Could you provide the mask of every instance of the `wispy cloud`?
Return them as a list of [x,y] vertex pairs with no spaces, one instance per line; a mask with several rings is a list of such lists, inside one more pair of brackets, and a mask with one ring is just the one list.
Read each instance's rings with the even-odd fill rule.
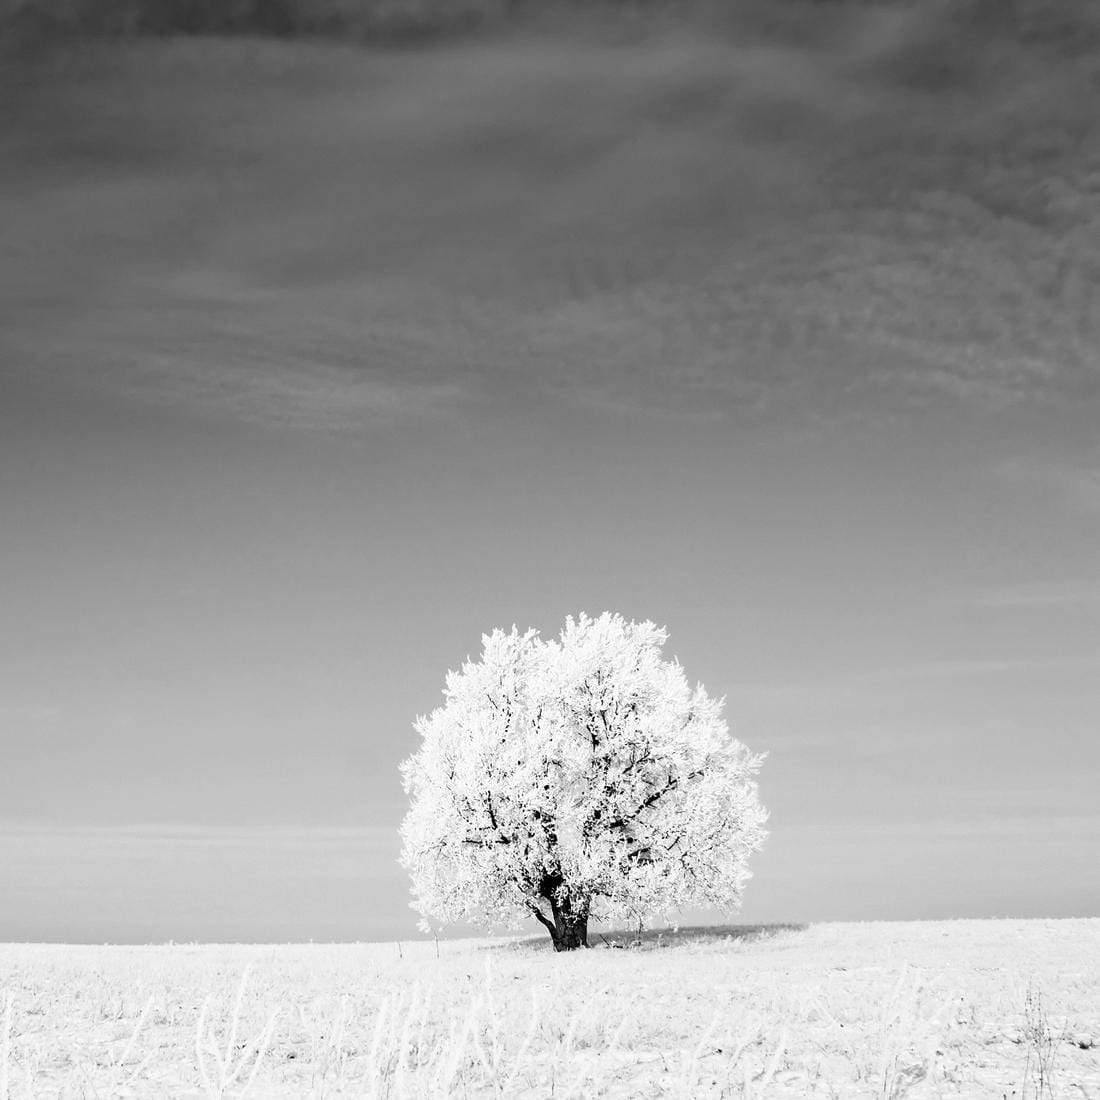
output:
[[984,608],[1011,610],[1072,608],[1093,610],[1100,609],[1100,579],[1069,579],[1041,581],[993,588],[977,596],[974,602]]
[[1076,457],[1056,458],[1032,456],[1015,458],[1003,461],[996,467],[996,472],[1002,480],[1032,489],[1051,494],[1076,511],[1100,517],[1100,453],[1087,452]]
[[394,828],[227,827],[166,824],[116,826],[0,821],[0,880],[13,885],[0,916],[0,940],[91,942],[161,942],[171,939],[287,942],[314,939],[344,940],[405,935],[411,926],[404,880],[397,864],[399,838]]
[[[821,421],[904,413],[931,403],[987,410],[1080,392],[1096,378],[1087,246],[1076,259],[1058,235],[1021,218],[1007,219],[987,191],[1046,210],[1044,169],[1022,160],[1008,181],[990,179],[986,151],[959,152],[981,127],[948,106],[882,95],[809,50],[749,49],[725,41],[653,40],[618,67],[601,51],[543,45],[482,57],[434,57],[366,75],[351,66],[296,100],[275,83],[216,99],[216,86],[179,85],[158,72],[138,105],[127,84],[101,89],[113,109],[89,121],[105,146],[133,150],[95,185],[21,186],[7,208],[14,257],[4,288],[5,357],[147,401],[251,421],[334,429],[455,412],[483,392],[538,411],[550,403],[660,416],[767,418],[777,409]],[[1073,223],[1087,234],[1096,206],[1086,188],[1072,196]],[[85,108],[70,104],[81,164],[87,164]],[[1066,491],[1097,501],[1096,470]],[[165,132],[192,135],[165,161]],[[1001,99],[980,108],[1003,129]],[[40,155],[37,131],[24,159]]]
[[750,682],[732,685],[730,697],[764,701],[772,699],[779,701],[809,700],[860,693],[871,687],[897,684],[909,681],[968,679],[982,677],[992,677],[1044,670],[1100,668],[1100,650],[1054,656],[1016,657],[983,657],[929,660],[878,668],[856,673],[832,675],[794,681]]
[[316,847],[366,846],[374,849],[393,847],[396,843],[396,830],[390,826],[371,825],[353,826],[306,825],[230,825],[183,823],[130,823],[114,824],[0,819],[0,835],[50,839],[79,838],[89,842],[155,846],[196,844],[229,848],[258,848],[267,847],[300,850]]
[[0,724],[24,724],[37,726],[57,723],[65,712],[56,704],[28,702],[26,703],[10,702],[0,704]]

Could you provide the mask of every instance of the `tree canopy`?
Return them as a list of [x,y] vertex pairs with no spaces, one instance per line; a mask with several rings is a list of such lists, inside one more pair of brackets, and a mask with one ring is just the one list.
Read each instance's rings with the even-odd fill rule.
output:
[[661,656],[668,632],[650,622],[627,622],[620,614],[568,617],[558,639],[542,640],[537,631],[497,630],[483,637],[481,658],[447,674],[443,705],[414,723],[423,744],[400,768],[411,805],[403,824],[401,864],[412,875],[413,906],[424,918],[515,928],[532,917],[547,927],[558,951],[587,944],[588,920],[636,920],[669,915],[691,904],[735,911],[750,873],[747,860],[763,844],[767,814],[758,801],[755,777],[763,760],[732,737],[722,714],[724,700],[711,698],[701,684],[691,688],[679,663]]

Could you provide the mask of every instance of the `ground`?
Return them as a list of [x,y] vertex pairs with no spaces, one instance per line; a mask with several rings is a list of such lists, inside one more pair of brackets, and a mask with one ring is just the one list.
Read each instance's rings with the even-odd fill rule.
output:
[[869,923],[652,932],[636,947],[626,934],[595,934],[591,950],[556,956],[543,938],[342,945],[0,946],[0,1007],[8,1006],[0,1079],[12,1096],[454,1096],[1019,1097],[1100,1097],[1100,919]]

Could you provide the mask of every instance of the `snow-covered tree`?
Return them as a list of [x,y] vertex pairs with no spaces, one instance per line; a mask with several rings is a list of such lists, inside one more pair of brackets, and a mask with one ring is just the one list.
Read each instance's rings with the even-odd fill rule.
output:
[[731,736],[721,713],[724,702],[689,684],[679,663],[661,657],[668,633],[651,622],[634,623],[608,612],[597,618],[568,618],[558,640],[542,640],[535,630],[484,635],[481,658],[447,674],[443,706],[414,723],[423,744],[400,768],[411,805],[402,826],[401,865],[411,874],[415,908],[426,918],[514,928],[533,916],[547,928],[558,951],[587,946],[588,922],[666,917],[688,905],[707,905],[731,912],[739,907],[750,855],[761,847],[767,814],[758,801],[755,776],[763,760]]

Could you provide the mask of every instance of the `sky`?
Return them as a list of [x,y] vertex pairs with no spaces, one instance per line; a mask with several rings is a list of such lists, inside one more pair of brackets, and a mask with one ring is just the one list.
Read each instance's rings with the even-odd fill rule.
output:
[[[740,313],[753,272],[720,264],[706,227],[660,229],[624,288],[613,273],[632,259],[618,235],[597,246],[568,237],[590,282],[508,275],[528,236],[481,245],[459,232],[489,208],[440,208],[436,248],[408,254],[378,221],[377,252],[340,261],[324,280],[309,271],[310,247],[332,259],[334,243],[235,220],[236,237],[185,244],[155,211],[114,237],[73,232],[74,184],[30,196],[6,182],[5,199],[39,226],[19,239],[25,262],[3,272],[9,294],[0,346],[0,860],[0,940],[115,942],[411,939],[419,935],[397,854],[405,801],[397,765],[418,747],[412,721],[440,703],[444,677],[497,625],[557,632],[567,614],[611,610],[668,627],[668,653],[717,696],[737,737],[767,757],[759,782],[771,829],[737,919],[745,922],[1096,915],[1100,888],[1100,340],[1078,315],[1096,303],[1086,286],[1032,317],[1034,340],[1013,360],[1000,330],[959,336],[952,325],[978,308],[947,293],[920,265],[925,243],[895,255],[881,237],[810,204],[782,233],[742,228],[737,210],[714,214],[721,232],[743,234],[744,254],[774,265],[747,320]],[[830,242],[882,274],[862,300],[835,268],[792,286],[783,264]],[[85,198],[104,218],[169,177],[127,191],[128,162]],[[977,267],[1014,246],[1008,229],[968,254]],[[660,232],[682,233],[695,243],[661,267]],[[560,224],[531,229],[552,270]],[[626,213],[628,231],[650,224],[648,191]],[[247,234],[289,242],[276,267]],[[911,285],[912,317],[892,297],[895,277]],[[564,210],[601,208],[562,185]],[[662,164],[635,151],[614,172]],[[987,298],[1013,314],[1015,283]],[[968,269],[950,264],[958,297],[972,286]],[[1078,311],[1072,342],[1060,335],[1068,302]],[[813,316],[783,316],[804,291]],[[589,198],[612,183],[586,175]]]
[[686,418],[468,403],[424,421],[399,415],[345,434],[237,424],[173,400],[171,409],[146,409],[106,392],[90,395],[23,379],[8,388],[2,415],[4,630],[0,855],[9,885],[2,933],[13,939],[368,939],[415,935],[395,834],[405,805],[396,765],[417,747],[411,721],[439,703],[444,672],[478,650],[482,631],[515,623],[554,633],[567,613],[610,609],[665,624],[688,675],[727,697],[726,715],[739,738],[769,755],[760,780],[773,834],[757,861],[741,919],[776,920],[1088,915],[1096,905],[1097,802],[1100,582],[1095,572],[1100,503],[1047,427],[949,410],[885,429],[878,421],[785,433],[781,424],[698,423]]

